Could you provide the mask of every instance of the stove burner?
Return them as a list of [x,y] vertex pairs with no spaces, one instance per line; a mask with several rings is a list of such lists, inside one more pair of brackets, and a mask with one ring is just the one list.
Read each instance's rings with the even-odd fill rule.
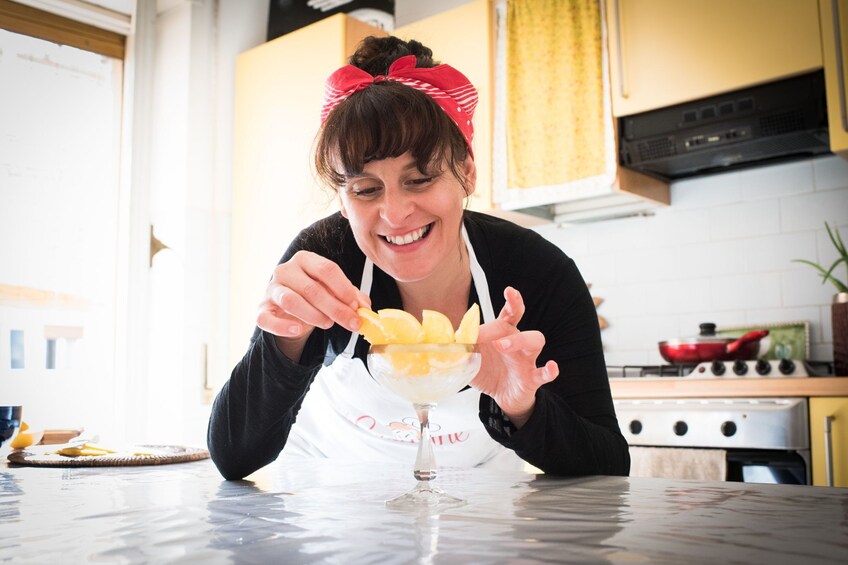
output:
[[718,361],[695,364],[639,365],[607,366],[608,378],[674,377],[709,378],[821,377],[834,376],[834,364],[830,361],[804,361],[787,359],[777,360],[760,359],[755,361]]

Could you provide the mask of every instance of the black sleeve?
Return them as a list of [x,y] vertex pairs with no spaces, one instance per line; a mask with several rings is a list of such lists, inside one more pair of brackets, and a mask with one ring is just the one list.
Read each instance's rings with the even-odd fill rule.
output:
[[[316,328],[308,340],[299,362],[290,361],[278,350],[273,336],[257,328],[246,354],[237,364],[213,403],[207,433],[207,443],[211,458],[223,476],[228,480],[240,479],[275,460],[284,447],[297,414],[309,387],[322,365],[330,342],[343,339],[351,334],[337,327],[327,331]],[[288,261],[298,250],[307,249],[317,252],[339,262],[337,255],[345,245],[344,225],[337,214],[301,232],[283,256],[280,262]],[[345,264],[343,270],[352,270],[355,265]]]
[[540,330],[547,341],[538,359],[539,367],[551,359],[557,362],[560,372],[558,377],[538,390],[533,414],[521,429],[516,429],[490,397],[481,395],[480,417],[493,439],[516,452],[521,458],[547,473],[570,476],[595,474],[612,475],[628,475],[630,464],[628,446],[619,428],[610,391],[596,310],[587,286],[574,262],[553,244],[532,231],[511,226],[505,236],[478,234],[483,257],[478,256],[486,271],[496,315],[504,305],[503,288],[512,286],[521,292],[527,310],[518,327],[523,330]]
[[302,366],[288,359],[278,351],[273,336],[261,330],[254,338],[247,353],[237,365],[213,403],[208,428],[207,442],[211,458],[223,476],[229,480],[240,479],[275,460],[285,445],[292,425],[308,388],[321,366],[320,360]]

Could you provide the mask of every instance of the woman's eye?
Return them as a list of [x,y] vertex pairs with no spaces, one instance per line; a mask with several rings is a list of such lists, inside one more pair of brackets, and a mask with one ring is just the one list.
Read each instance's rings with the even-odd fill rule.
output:
[[411,179],[407,182],[411,185],[415,187],[420,187],[428,184],[433,181],[433,177],[427,177],[425,178]]
[[368,197],[376,195],[380,191],[379,187],[353,187],[348,190],[355,197]]

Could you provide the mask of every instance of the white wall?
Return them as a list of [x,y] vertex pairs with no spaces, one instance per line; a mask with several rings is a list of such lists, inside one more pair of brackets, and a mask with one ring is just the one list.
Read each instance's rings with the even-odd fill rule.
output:
[[[829,266],[837,257],[824,228],[824,221],[841,228],[844,239],[848,234],[848,161],[833,156],[682,181],[672,184],[672,206],[658,211],[655,216],[630,218],[564,227],[546,226],[536,229],[574,258],[595,296],[606,299],[597,311],[611,324],[602,334],[608,365],[662,363],[656,343],[660,340],[697,334],[700,322],[714,322],[723,327],[809,320],[811,324],[811,359],[833,360],[830,305],[835,289],[831,283],[824,285],[814,269],[791,261],[806,258]],[[844,278],[844,268],[837,274]]]

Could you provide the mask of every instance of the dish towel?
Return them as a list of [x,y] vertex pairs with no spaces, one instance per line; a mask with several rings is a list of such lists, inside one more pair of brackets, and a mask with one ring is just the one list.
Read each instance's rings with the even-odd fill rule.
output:
[[507,0],[506,28],[507,150],[507,187],[524,189],[565,184],[576,180],[602,176],[606,173],[608,164],[607,139],[612,133],[612,120],[606,116],[604,73],[603,31],[600,3],[595,0]]
[[726,450],[720,449],[666,448],[630,446],[631,466],[630,476],[678,479],[686,479],[716,481],[725,481],[727,474]]

